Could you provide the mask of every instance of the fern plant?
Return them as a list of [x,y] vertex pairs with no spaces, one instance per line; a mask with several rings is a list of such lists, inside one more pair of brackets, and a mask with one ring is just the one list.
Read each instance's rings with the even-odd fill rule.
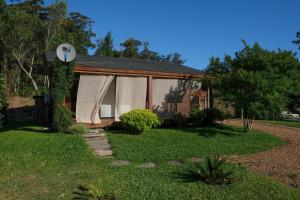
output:
[[197,169],[192,170],[191,174],[193,174],[193,176],[197,176],[200,180],[208,184],[217,185],[228,184],[232,183],[233,179],[232,174],[233,176],[233,170],[229,170],[225,168],[226,161],[218,156],[213,156],[215,157],[207,157],[205,162],[204,164],[200,163],[195,163],[195,168]]
[[79,191],[74,193],[76,196],[71,199],[75,200],[116,200],[116,197],[112,194],[105,193],[103,189],[103,183],[100,179],[97,184],[90,184],[86,186],[82,186],[78,187]]

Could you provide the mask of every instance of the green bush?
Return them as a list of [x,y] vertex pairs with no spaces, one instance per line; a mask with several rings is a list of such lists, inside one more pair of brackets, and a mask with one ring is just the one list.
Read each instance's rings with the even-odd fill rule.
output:
[[67,108],[62,105],[58,104],[54,104],[52,125],[52,130],[56,132],[64,132],[68,131],[68,130],[72,123],[72,112],[67,109]]
[[111,130],[124,130],[125,127],[124,126],[122,123],[123,122],[118,122],[116,121],[114,122],[110,125],[107,127],[106,128],[106,129]]
[[87,133],[87,129],[84,125],[80,124],[78,124],[68,129],[66,132],[70,134],[77,134],[81,135]]
[[202,125],[203,125],[203,121],[205,120],[205,116],[206,117],[204,112],[202,112],[204,111],[198,108],[195,108],[193,109],[192,110],[190,119],[193,126],[198,127]]
[[159,125],[160,124],[160,120],[158,116],[154,113],[146,109],[135,109],[133,110],[123,114],[120,118],[121,122],[125,128],[127,128],[139,134],[143,133],[146,130],[148,130]]
[[203,121],[203,125],[212,125],[218,120],[224,120],[224,116],[223,112],[218,109],[214,108],[206,108],[208,109],[204,109],[203,112],[205,117]]
[[70,111],[62,105],[65,97],[70,95],[70,91],[73,83],[73,77],[74,73],[73,72],[74,62],[68,63],[64,63],[56,59],[54,63],[53,64],[53,72],[51,92],[52,99],[52,114],[53,112],[51,127],[52,130],[61,132],[62,131],[66,132],[72,123],[72,112]]
[[184,127],[187,123],[188,122],[188,118],[184,115],[180,113],[176,113],[176,114],[172,116],[172,120],[174,124],[175,127],[179,127],[180,128]]

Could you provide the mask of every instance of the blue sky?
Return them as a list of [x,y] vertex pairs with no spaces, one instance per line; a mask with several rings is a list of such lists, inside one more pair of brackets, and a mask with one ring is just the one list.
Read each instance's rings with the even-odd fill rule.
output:
[[114,38],[115,46],[119,47],[120,42],[130,37],[134,37],[141,40],[150,42],[150,47],[154,50],[164,54],[170,53],[175,51],[181,54],[187,60],[185,64],[200,69],[206,67],[209,57],[214,56],[223,57],[225,53],[231,55],[242,47],[241,39],[245,39],[250,45],[258,41],[262,47],[272,50],[280,48],[299,52],[296,47],[291,41],[295,39],[296,32],[300,30],[300,1],[294,0],[211,0],[204,1],[198,0],[125,0],[67,0],[70,12],[78,11],[94,20],[94,31],[98,36],[104,36],[106,32],[111,31]]

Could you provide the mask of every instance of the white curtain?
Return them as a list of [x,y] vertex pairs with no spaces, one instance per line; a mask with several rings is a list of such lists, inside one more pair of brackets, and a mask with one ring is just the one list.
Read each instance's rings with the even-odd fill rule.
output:
[[81,74],[80,78],[77,95],[76,112],[76,121],[80,123],[91,123],[96,124],[101,123],[101,121],[99,115],[99,110],[104,97],[114,77],[113,75],[87,75]]
[[122,114],[127,112],[133,109],[142,108],[146,108],[146,104],[147,84],[147,78],[145,77],[133,77],[119,76],[117,77],[116,86],[116,99],[115,120],[119,120],[119,118]]
[[153,111],[154,111],[161,116],[168,115],[173,111],[177,109],[175,104],[179,95],[178,92],[178,79],[157,78],[156,78],[154,79],[153,80]]

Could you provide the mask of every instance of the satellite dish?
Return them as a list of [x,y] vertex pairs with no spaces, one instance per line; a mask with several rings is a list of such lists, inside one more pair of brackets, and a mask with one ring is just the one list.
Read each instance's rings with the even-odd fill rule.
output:
[[56,52],[57,56],[61,61],[66,62],[70,62],[74,60],[76,56],[76,52],[75,48],[71,45],[67,43],[62,43],[64,44],[59,45],[57,48]]

